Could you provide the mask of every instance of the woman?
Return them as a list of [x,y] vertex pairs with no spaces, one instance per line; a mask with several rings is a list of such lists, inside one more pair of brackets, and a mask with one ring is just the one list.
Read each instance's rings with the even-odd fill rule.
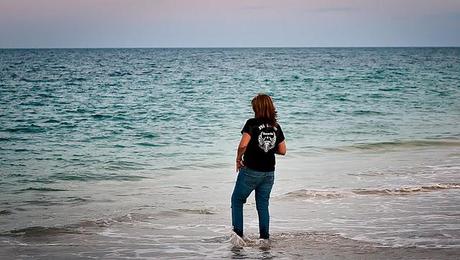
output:
[[243,205],[252,191],[255,190],[255,198],[259,221],[259,230],[261,242],[268,245],[269,233],[269,212],[268,207],[270,194],[274,181],[275,159],[275,153],[285,155],[286,149],[285,138],[280,126],[277,122],[276,111],[271,97],[265,94],[259,94],[251,101],[255,117],[248,120],[241,131],[242,135],[237,151],[236,162],[236,171],[239,172],[231,200],[233,233],[230,241],[237,246],[244,246],[245,242],[243,239]]

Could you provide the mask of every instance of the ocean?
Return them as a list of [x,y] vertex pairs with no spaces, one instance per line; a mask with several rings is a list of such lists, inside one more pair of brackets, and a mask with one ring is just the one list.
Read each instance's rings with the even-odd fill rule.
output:
[[[200,48],[172,49],[0,49],[0,258],[84,259],[92,257],[114,259],[137,258],[267,258],[358,259],[452,259],[460,256],[460,48]],[[262,250],[253,245],[236,251],[227,241],[231,229],[230,198],[235,179],[234,160],[243,125],[253,114],[250,103],[252,97],[262,92],[273,97],[288,148],[286,157],[277,157],[275,184],[270,204],[272,243],[271,250]],[[245,230],[249,237],[257,237],[258,227],[254,199],[252,194],[245,208]]]

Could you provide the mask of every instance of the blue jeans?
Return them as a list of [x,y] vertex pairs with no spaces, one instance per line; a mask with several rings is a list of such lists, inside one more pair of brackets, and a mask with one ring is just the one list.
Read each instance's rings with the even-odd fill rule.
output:
[[259,221],[259,228],[260,238],[267,239],[269,238],[269,210],[268,210],[270,194],[274,181],[274,172],[263,172],[252,170],[246,167],[240,169],[232,196],[231,201],[233,231],[242,237],[243,235],[243,204],[246,203],[246,200],[253,190],[255,190],[255,198]]

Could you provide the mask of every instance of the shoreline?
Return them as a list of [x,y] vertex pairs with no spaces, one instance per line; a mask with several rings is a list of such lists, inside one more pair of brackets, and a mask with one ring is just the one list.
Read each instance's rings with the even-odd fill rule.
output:
[[[317,259],[339,258],[344,259],[419,259],[425,257],[440,259],[448,259],[460,253],[458,231],[460,227],[455,222],[460,182],[456,174],[460,165],[460,154],[456,147],[439,147],[434,154],[432,146],[421,149],[371,153],[365,151],[356,153],[330,153],[326,156],[293,156],[279,160],[271,202],[273,248],[267,252],[251,247],[238,251],[232,250],[227,240],[229,225],[229,199],[236,175],[231,169],[183,169],[175,174],[165,174],[150,178],[133,181],[107,181],[74,183],[65,189],[58,186],[48,190],[32,189],[24,190],[33,197],[40,196],[45,200],[39,204],[27,204],[23,202],[7,209],[13,214],[2,215],[3,223],[17,223],[16,228],[3,229],[0,239],[0,255],[16,257],[19,252],[24,255],[62,258],[79,256],[114,257],[114,252],[108,252],[105,248],[116,247],[121,256],[153,256],[161,258],[201,258],[207,254],[220,258],[244,257],[253,258],[269,255],[276,257],[300,258],[305,255]],[[258,223],[252,193],[245,206],[245,227],[249,236],[256,236]],[[63,204],[60,198],[74,198]],[[425,223],[414,230],[416,223]],[[45,207],[49,213],[42,215]],[[448,183],[452,186],[441,186]]]

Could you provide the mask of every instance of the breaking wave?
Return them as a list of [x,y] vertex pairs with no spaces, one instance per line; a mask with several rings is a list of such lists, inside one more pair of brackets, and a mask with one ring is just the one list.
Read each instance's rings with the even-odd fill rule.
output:
[[420,193],[425,192],[429,192],[450,189],[460,189],[460,184],[454,183],[448,184],[438,184],[418,186],[404,186],[399,188],[369,189],[353,189],[353,193],[361,195],[391,195],[389,196],[398,195],[408,195]]
[[[211,215],[216,213],[208,209],[177,209],[175,210],[162,211],[151,214],[131,213],[113,217],[83,220],[79,222],[60,226],[33,226],[15,229],[6,232],[0,233],[0,236],[25,237],[29,237],[50,236],[68,234],[77,234],[90,233],[99,228],[106,228],[118,223],[149,222],[156,219],[170,218],[183,216],[183,214],[198,214]],[[0,213],[3,215],[11,214],[12,213],[3,209]]]
[[437,184],[424,185],[414,186],[405,186],[394,188],[368,188],[345,190],[314,190],[302,189],[286,193],[280,196],[279,198],[316,199],[335,199],[359,195],[369,195],[390,196],[394,196],[415,195],[421,193],[438,191],[452,189],[460,189],[460,184],[456,183],[439,183]]
[[216,213],[208,209],[178,209],[175,211],[191,214],[197,214],[212,215]]
[[143,221],[148,219],[152,217],[150,215],[142,214],[129,213],[124,215],[112,218],[105,218],[90,220],[83,220],[77,223],[70,224],[59,226],[34,226],[16,229],[8,231],[9,232],[0,233],[0,236],[14,236],[29,237],[48,236],[68,234],[81,234],[90,232],[94,228],[99,228],[108,227],[116,223],[126,222],[128,223],[130,222]]
[[301,189],[295,191],[289,192],[283,195],[282,197],[291,198],[314,199],[330,199],[341,198],[347,195],[347,193],[343,191],[342,192],[338,191],[324,190],[313,190]]
[[357,143],[352,145],[333,148],[326,148],[323,150],[330,151],[346,152],[349,151],[376,151],[397,150],[414,148],[435,147],[460,147],[460,139],[423,139],[421,140],[398,140],[385,142],[365,143]]

